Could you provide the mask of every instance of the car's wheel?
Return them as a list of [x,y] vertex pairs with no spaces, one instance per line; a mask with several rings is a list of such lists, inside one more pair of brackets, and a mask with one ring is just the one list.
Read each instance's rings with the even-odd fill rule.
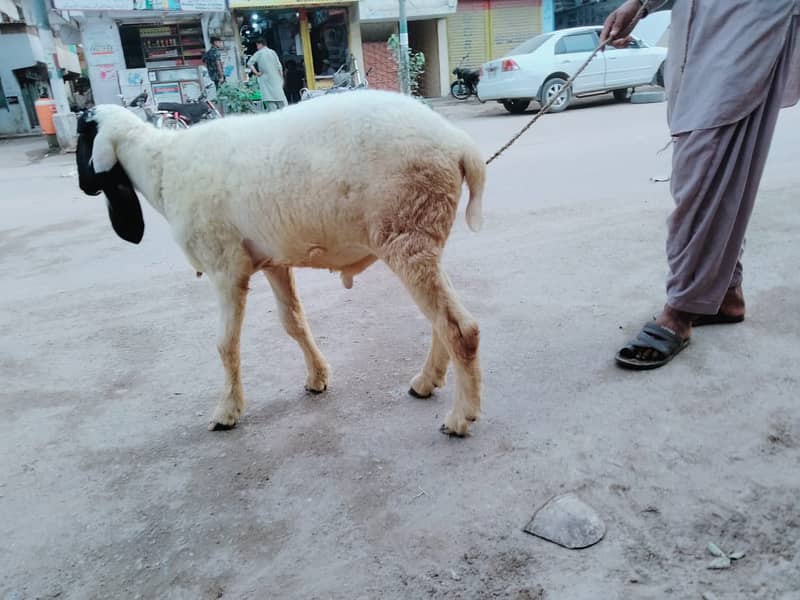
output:
[[662,63],[658,70],[656,74],[655,82],[657,86],[661,87],[665,87],[664,76],[664,63]]
[[628,101],[631,96],[631,89],[618,89],[613,91],[613,95],[615,99],[620,102]]
[[516,114],[523,114],[530,104],[530,100],[517,99],[515,100],[504,100],[502,103],[504,107],[509,113]]
[[457,99],[462,100],[467,99],[470,95],[468,86],[461,80],[457,80],[452,83],[450,88],[452,96]]
[[550,101],[554,96],[557,97],[549,110],[553,113],[558,113],[563,111],[568,107],[571,102],[572,98],[571,90],[561,91],[566,81],[559,77],[553,77],[544,83],[541,102],[543,106]]

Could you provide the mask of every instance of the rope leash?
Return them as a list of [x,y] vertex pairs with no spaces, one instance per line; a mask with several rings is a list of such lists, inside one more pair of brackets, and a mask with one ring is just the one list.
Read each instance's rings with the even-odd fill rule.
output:
[[[510,147],[542,117],[562,95],[565,92],[569,91],[577,77],[585,70],[598,53],[602,51],[611,42],[607,40],[606,44],[601,42],[579,69],[566,82],[561,88],[558,93],[553,95],[540,109],[528,123],[504,145],[485,161],[486,166],[490,164],[501,155]],[[634,27],[646,12],[651,0],[643,0],[640,8],[637,12],[632,22]]]

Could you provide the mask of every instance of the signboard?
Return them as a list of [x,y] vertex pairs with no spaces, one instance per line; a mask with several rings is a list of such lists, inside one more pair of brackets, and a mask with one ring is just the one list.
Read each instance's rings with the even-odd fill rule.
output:
[[53,0],[54,8],[61,10],[133,10],[134,4],[134,0]]
[[87,31],[85,37],[85,52],[87,63],[91,65],[106,64],[115,61],[117,44],[113,30],[108,29],[104,30]]
[[225,0],[53,0],[54,7],[60,10],[127,11],[134,10],[217,12],[222,12],[226,11]]
[[185,11],[212,12],[222,12],[226,11],[225,0],[180,0],[181,9]]
[[100,82],[116,82],[118,79],[118,73],[116,65],[112,64],[103,64],[101,65],[95,65],[89,67],[90,76],[95,75]]
[[152,85],[152,90],[154,98],[154,102],[156,105],[161,102],[179,103],[183,102],[179,83],[161,83]]
[[239,8],[256,8],[263,9],[283,7],[292,7],[296,6],[303,7],[310,7],[332,5],[340,6],[355,3],[355,0],[230,0],[230,7],[234,9]]
[[176,11],[181,9],[179,0],[134,0],[134,10],[143,10]]

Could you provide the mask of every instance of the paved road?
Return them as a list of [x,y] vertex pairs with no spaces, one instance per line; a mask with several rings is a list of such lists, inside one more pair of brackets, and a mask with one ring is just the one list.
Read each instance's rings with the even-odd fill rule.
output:
[[[428,326],[389,271],[378,265],[358,278],[349,292],[328,272],[301,272],[297,278],[312,326],[335,371],[330,391],[316,398],[303,393],[303,357],[280,327],[266,281],[253,280],[243,342],[244,383],[249,405],[237,430],[209,434],[204,425],[223,381],[215,347],[217,314],[208,280],[196,280],[158,215],[146,208],[147,235],[139,248],[124,243],[111,233],[102,200],[78,193],[71,156],[42,157],[42,140],[0,142],[0,277],[0,404],[6,417],[0,427],[0,598],[412,598],[683,599],[714,591],[720,599],[794,599],[800,578],[800,478],[800,371],[800,264],[797,149],[800,109],[784,111],[751,229],[746,261],[749,320],[741,326],[697,331],[692,346],[665,370],[644,374],[623,373],[612,365],[613,352],[663,303],[664,221],[671,207],[667,184],[653,184],[649,177],[669,175],[669,157],[655,153],[668,141],[663,105],[621,105],[602,100],[546,118],[490,169],[484,231],[472,235],[459,217],[445,261],[460,296],[481,322],[485,417],[466,441],[443,437],[436,430],[452,398],[452,384],[428,402],[410,399],[405,389],[427,351]],[[552,495],[574,489],[607,520],[607,539],[585,552],[567,551],[521,532],[534,510]],[[441,107],[490,154],[526,121],[494,104]],[[705,545],[712,540],[728,551],[743,549],[748,555],[728,572],[708,572]]]

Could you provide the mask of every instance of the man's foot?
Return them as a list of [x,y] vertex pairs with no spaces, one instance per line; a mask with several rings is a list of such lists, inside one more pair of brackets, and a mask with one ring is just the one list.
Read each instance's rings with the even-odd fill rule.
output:
[[677,310],[667,305],[654,323],[647,323],[635,339],[617,353],[616,358],[617,364],[625,369],[644,370],[658,368],[668,363],[689,344],[691,333],[691,314]]
[[745,303],[743,293],[741,286],[737,286],[728,290],[718,312],[713,315],[694,315],[692,318],[692,326],[700,326],[718,324],[730,324],[743,322],[745,318]]

